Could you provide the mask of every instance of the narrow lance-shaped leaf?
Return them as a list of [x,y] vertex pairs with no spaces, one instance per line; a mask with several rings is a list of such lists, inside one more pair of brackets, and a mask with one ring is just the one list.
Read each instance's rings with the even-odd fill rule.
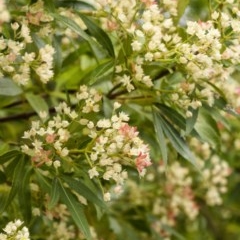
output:
[[79,14],[79,15],[87,27],[90,34],[96,38],[98,42],[102,45],[102,47],[108,51],[109,55],[110,56],[114,58],[115,56],[113,45],[110,39],[106,33],[96,24],[92,21],[86,16],[82,14]]
[[26,173],[24,169],[26,165],[26,160],[25,156],[21,156],[23,157],[19,158],[18,162],[15,168],[13,176],[12,185],[10,192],[6,201],[4,205],[2,205],[2,209],[0,209],[0,212],[4,211],[9,205],[12,202],[16,195],[19,191],[23,183],[22,181],[25,176]]
[[106,208],[106,206],[103,200],[100,199],[96,193],[92,192],[92,190],[85,185],[82,181],[80,181],[68,176],[62,176],[62,178],[69,186],[72,189],[84,197],[91,202],[103,208]]
[[0,156],[0,164],[3,164],[9,161],[15,157],[20,156],[22,153],[20,151],[16,150],[12,150],[8,152],[7,152],[4,154]]
[[168,156],[167,151],[166,140],[163,131],[161,121],[158,117],[158,113],[153,109],[153,118],[154,126],[157,138],[160,148],[163,160],[165,164],[167,164]]
[[24,222],[29,223],[31,219],[32,214],[31,203],[31,196],[30,183],[30,179],[32,171],[32,167],[30,166],[26,169],[24,177],[21,181],[23,181],[22,182],[19,188],[18,197],[19,205],[21,206],[20,210],[22,213],[24,220]]
[[43,176],[39,169],[35,168],[34,171],[35,169],[35,175],[39,184],[44,191],[45,192],[49,194],[50,194],[51,190],[51,183],[47,177]]
[[86,239],[90,240],[91,238],[89,227],[86,217],[82,208],[82,205],[77,201],[76,197],[72,194],[70,190],[64,187],[62,182],[60,181],[59,180],[59,185],[60,197],[61,201],[67,206],[70,213],[71,213],[71,217],[72,217],[76,224],[82,232],[85,235]]
[[186,135],[188,135],[193,130],[197,120],[198,116],[198,109],[189,109],[190,112],[191,110],[192,116],[193,117],[188,117],[186,120]]
[[60,195],[59,190],[60,186],[59,188],[59,182],[57,178],[54,178],[52,182],[51,190],[50,195],[50,201],[48,205],[48,207],[51,209],[52,208],[58,203]]
[[79,10],[94,10],[94,7],[90,4],[86,2],[82,1],[72,0],[64,0],[57,2],[58,6],[72,8],[70,9]]
[[81,36],[84,39],[89,43],[97,59],[101,59],[106,57],[106,51],[104,54],[104,49],[88,35],[85,31],[81,29],[79,25],[69,18],[68,18],[64,16],[58,15],[60,14],[53,13],[52,16],[57,20],[63,24],[67,27],[71,29]]
[[180,135],[178,132],[171,123],[170,123],[160,114],[158,114],[158,119],[161,121],[164,133],[172,144],[176,151],[182,156],[193,164],[196,165],[194,156],[190,150],[188,146],[184,140]]

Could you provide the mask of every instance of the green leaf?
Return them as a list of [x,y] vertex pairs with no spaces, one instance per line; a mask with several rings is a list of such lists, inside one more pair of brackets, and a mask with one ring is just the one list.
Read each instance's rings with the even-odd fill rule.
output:
[[88,187],[83,181],[77,180],[72,177],[67,176],[63,176],[61,177],[69,186],[69,187],[84,197],[91,202],[101,207],[106,209],[106,206],[103,200],[99,198],[100,197],[89,188]]
[[53,46],[55,50],[54,59],[54,66],[55,72],[54,70],[55,74],[56,74],[61,71],[63,59],[62,58],[62,50],[58,41],[56,37],[54,37],[53,40]]
[[114,64],[114,63],[111,59],[109,62],[109,60],[107,61],[102,62],[104,63],[99,63],[96,68],[95,66],[85,77],[84,76],[83,83],[87,83],[91,85],[95,83],[100,79],[108,75],[112,72]]
[[166,140],[163,131],[162,125],[161,124],[161,120],[160,122],[158,118],[158,114],[153,108],[153,118],[154,126],[157,138],[160,148],[163,160],[166,166],[168,159],[167,149]]
[[24,222],[29,223],[31,219],[32,214],[31,201],[31,195],[30,184],[30,179],[32,171],[32,167],[28,167],[25,172],[24,178],[21,180],[22,182],[19,188],[18,197],[19,204],[21,207],[20,206],[20,211],[21,211],[23,216]]
[[[216,122],[221,122],[227,130],[231,131],[231,127],[229,121],[228,122],[228,118],[224,117],[221,113],[220,110],[214,107],[211,107],[206,104],[203,105],[204,109],[210,113],[211,113],[211,117],[213,117],[214,118]],[[239,115],[238,116],[239,118]]]
[[106,57],[106,53],[103,48],[88,35],[85,31],[81,29],[79,25],[69,18],[60,15],[55,13],[52,13],[52,16],[57,20],[67,27],[71,29],[81,36],[83,39],[87,40],[91,47],[97,59],[101,59]]
[[48,106],[46,102],[43,98],[38,95],[35,95],[31,93],[28,93],[25,95],[27,100],[31,106],[40,117],[40,113],[44,111],[48,113]]
[[91,236],[88,223],[81,204],[77,201],[76,197],[72,194],[70,190],[64,187],[61,181],[59,181],[59,186],[60,198],[64,204],[68,207],[68,209],[71,214],[71,216],[75,222],[79,229],[80,229],[87,239],[91,239]]
[[79,14],[79,15],[87,27],[89,32],[92,36],[96,38],[97,41],[101,44],[103,48],[107,50],[109,55],[110,56],[114,58],[115,56],[113,45],[110,39],[106,33],[96,24],[92,21],[86,16],[82,14]]
[[94,10],[94,7],[86,2],[83,1],[69,0],[58,1],[58,6],[71,8],[75,10]]
[[186,135],[190,134],[194,128],[195,125],[198,117],[198,109],[189,109],[190,112],[191,110],[192,116],[192,117],[187,118],[186,121]]
[[35,169],[35,175],[39,184],[44,191],[45,192],[49,194],[50,194],[51,190],[51,186],[50,179],[44,176],[42,175],[44,174],[42,174],[40,169],[35,168],[34,171]]
[[[157,103],[155,103],[155,106],[157,106],[163,116],[170,122],[185,132],[181,135],[188,135],[189,133],[193,136],[195,137],[199,137],[197,133],[194,128],[193,129],[195,122],[194,124],[193,118],[191,123],[190,125],[189,119],[186,120],[181,114],[172,108],[169,107],[163,104]],[[196,117],[195,115],[194,118],[198,117],[197,116],[197,112],[196,114],[195,112]],[[188,126],[186,125],[188,124]],[[188,123],[187,122],[188,120]]]
[[179,133],[171,123],[163,116],[159,113],[157,113],[157,116],[158,120],[162,126],[163,131],[169,140],[172,144],[176,151],[182,156],[193,164],[196,165],[195,162],[195,158],[184,139],[183,139]]
[[168,118],[168,120],[173,122],[177,126],[183,130],[185,130],[186,126],[186,121],[184,117],[175,110],[163,104],[156,103],[155,106],[159,107],[158,108],[164,116]]
[[54,2],[53,0],[44,0],[44,5],[50,12],[54,12],[55,11],[55,7]]
[[16,150],[12,150],[8,152],[7,152],[4,154],[0,156],[0,164],[3,164],[9,161],[13,158],[21,155],[22,153],[20,151]]
[[22,89],[14,82],[11,79],[7,78],[1,78],[0,81],[0,95],[9,96],[14,96],[18,95],[22,93]]
[[22,180],[24,179],[26,172],[25,173],[26,161],[26,157],[24,156],[21,158],[20,158],[15,168],[13,176],[12,185],[10,192],[7,199],[6,200],[5,205],[4,203],[1,210],[0,208],[0,213],[6,209],[13,200],[16,195],[20,190],[20,187],[21,189],[23,183]]
[[179,0],[177,6],[177,14],[178,12],[177,19],[179,20],[181,18],[185,11],[189,3],[189,0]]
[[38,49],[43,48],[45,46],[45,42],[36,34],[35,33],[31,33],[31,37],[32,37],[34,43]]
[[50,201],[48,206],[50,210],[51,209],[58,203],[60,195],[59,190],[60,186],[59,188],[59,182],[57,178],[54,178],[52,182],[51,190],[50,195]]
[[212,117],[206,110],[202,109],[199,111],[199,115],[197,121],[195,125],[195,128],[198,133],[202,139],[202,140],[206,141],[215,148],[219,148],[220,144],[220,134],[216,122]]

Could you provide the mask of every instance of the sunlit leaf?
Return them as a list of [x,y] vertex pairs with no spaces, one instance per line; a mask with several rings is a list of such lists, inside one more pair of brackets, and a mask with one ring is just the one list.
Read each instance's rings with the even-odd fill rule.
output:
[[188,7],[189,1],[190,0],[181,0],[177,1],[177,14],[178,12],[177,18],[180,19],[184,13],[186,9],[187,5]]
[[18,95],[22,93],[22,89],[14,82],[11,79],[7,78],[0,78],[0,95],[7,96],[14,96]]
[[28,93],[24,96],[26,96],[26,98],[31,106],[39,116],[41,116],[41,112],[45,112],[48,113],[48,106],[46,102],[43,98],[38,95],[34,95],[33,93]]

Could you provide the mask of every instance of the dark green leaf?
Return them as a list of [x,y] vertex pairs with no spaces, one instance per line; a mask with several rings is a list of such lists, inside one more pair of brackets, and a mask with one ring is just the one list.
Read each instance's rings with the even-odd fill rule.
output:
[[22,153],[20,151],[16,150],[12,150],[8,152],[7,152],[4,154],[0,156],[0,164],[3,164],[9,161],[13,158],[19,156],[19,158]]
[[30,179],[32,171],[32,169],[33,168],[29,167],[25,170],[25,173],[24,177],[21,181],[21,184],[19,188],[18,197],[20,207],[20,211],[21,211],[23,216],[24,222],[29,223],[31,219],[32,214],[31,201],[31,195],[30,184]]
[[158,142],[160,147],[163,160],[166,165],[167,163],[168,158],[167,149],[166,140],[164,135],[163,130],[161,123],[158,118],[158,114],[153,108],[153,118],[154,126]]
[[26,172],[25,173],[26,161],[26,157],[24,156],[21,158],[20,158],[15,168],[13,176],[12,185],[10,192],[6,201],[1,210],[0,208],[0,212],[4,211],[9,205],[13,200],[16,195],[19,191],[22,186],[23,182],[21,181],[24,179]]
[[9,96],[14,96],[18,95],[22,93],[22,89],[14,82],[11,79],[7,78],[1,78],[0,81],[0,95]]
[[87,27],[89,32],[92,36],[96,38],[96,39],[102,46],[102,47],[108,51],[109,55],[110,56],[114,58],[115,56],[113,45],[110,39],[106,33],[96,24],[92,21],[86,16],[82,14],[79,14],[79,15]]
[[155,103],[157,104],[155,104],[164,116],[168,118],[168,120],[173,122],[177,126],[183,130],[185,130],[186,126],[186,121],[182,115],[180,114],[175,110],[163,104]]
[[72,0],[74,1],[70,0],[63,0],[58,2],[58,6],[64,7],[68,7],[76,10],[94,10],[94,7],[86,2],[82,1]]
[[189,109],[190,112],[191,110],[192,116],[192,117],[187,118],[186,121],[186,135],[190,134],[194,128],[195,125],[197,120],[198,114],[198,109]]
[[156,113],[157,115],[158,120],[162,126],[162,128],[165,134],[169,140],[172,144],[176,151],[182,156],[193,164],[195,165],[195,158],[185,141],[181,136],[179,133],[171,123],[163,116],[159,113]]
[[89,43],[97,59],[101,59],[106,57],[106,54],[101,46],[96,42],[83,30],[79,27],[79,25],[69,18],[68,18],[64,16],[58,15],[60,14],[53,13],[52,16],[61,23],[67,27],[71,29],[81,36],[84,39]]
[[62,178],[69,186],[72,189],[84,197],[91,202],[103,208],[106,208],[106,206],[103,200],[99,198],[100,197],[89,188],[88,187],[83,181],[77,180],[72,177],[66,176],[62,176]]
[[59,182],[57,178],[54,178],[52,182],[51,190],[50,195],[50,201],[48,207],[51,209],[52,208],[58,203],[60,194],[59,191]]
[[44,191],[45,192],[49,194],[50,194],[51,190],[51,184],[50,179],[44,176],[42,175],[44,174],[42,174],[40,169],[36,169],[35,167],[34,171],[35,169],[35,175],[39,184]]
[[88,223],[81,204],[77,201],[76,197],[71,193],[71,191],[63,186],[62,182],[59,181],[59,184],[60,198],[64,204],[68,207],[69,212],[71,213],[71,217],[72,217],[76,224],[85,236],[87,239],[91,239],[91,237]]
[[[189,121],[187,127],[186,119],[178,112],[172,108],[169,107],[163,104],[157,103],[154,105],[157,106],[163,116],[171,123],[175,126],[179,128],[185,132],[183,135],[188,135],[189,133],[193,136],[195,137],[199,137],[197,133],[194,128],[193,129],[195,122],[194,124],[194,120],[197,116],[197,112],[196,112],[194,117],[191,121],[191,125]],[[188,121],[190,120],[188,119],[187,119]],[[189,128],[191,128],[192,126],[192,129]]]

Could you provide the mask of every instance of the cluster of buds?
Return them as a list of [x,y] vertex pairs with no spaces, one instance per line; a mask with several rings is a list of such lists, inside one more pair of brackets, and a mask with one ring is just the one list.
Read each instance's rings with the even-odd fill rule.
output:
[[4,233],[0,233],[0,240],[8,240],[12,239],[19,240],[30,240],[29,231],[27,227],[23,226],[22,227],[23,223],[21,220],[14,220],[16,221],[12,221],[7,224],[4,229],[3,228]]

